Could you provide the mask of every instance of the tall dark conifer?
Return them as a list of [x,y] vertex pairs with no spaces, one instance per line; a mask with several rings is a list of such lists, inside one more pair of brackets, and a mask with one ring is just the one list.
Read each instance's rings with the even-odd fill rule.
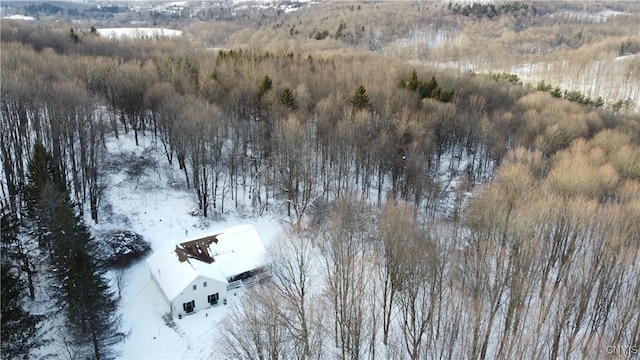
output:
[[1,269],[1,328],[2,332],[1,341],[1,350],[2,358],[9,359],[28,359],[31,351],[42,345],[42,341],[37,337],[39,330],[39,326],[41,317],[29,314],[19,305],[21,300],[23,291],[18,277],[11,273],[11,267],[6,264],[2,264]]
[[257,91],[257,95],[259,99],[262,99],[266,93],[270,91],[272,88],[272,81],[268,75],[265,75],[261,81],[261,82]]
[[414,91],[414,92],[418,89],[419,83],[418,77],[415,69],[413,69],[410,75],[408,80],[406,82],[406,88],[410,91]]
[[433,92],[438,88],[438,83],[435,78],[435,76],[431,76],[433,77],[428,81],[420,81],[420,83],[417,90],[420,96],[420,98],[423,98],[432,97]]
[[280,95],[280,103],[286,108],[291,110],[295,110],[297,107],[296,101],[292,91],[288,88],[284,88],[286,89],[283,89]]
[[265,75],[261,81],[256,94],[258,102],[258,107],[257,112],[259,119],[263,122],[262,135],[264,157],[267,158],[270,156],[272,149],[272,143],[274,123],[274,119],[272,119],[272,113],[271,109],[272,103],[272,97],[269,95],[273,86],[272,81],[269,76]]
[[95,258],[90,252],[91,236],[83,221],[74,210],[67,190],[61,197],[52,219],[55,225],[53,229],[53,259],[52,263],[56,277],[56,299],[58,303],[58,308],[63,309],[66,319],[65,330],[71,335],[72,343],[81,355],[96,359],[110,359],[115,357],[112,347],[127,336],[120,331],[120,316],[117,311],[118,302]]
[[34,147],[34,154],[29,163],[28,182],[24,190],[27,219],[34,225],[31,232],[32,236],[41,240],[41,244],[47,248],[50,254],[49,261],[53,278],[53,289],[52,294],[65,319],[63,331],[70,335],[70,344],[81,356],[96,359],[109,359],[115,357],[112,346],[126,337],[120,330],[120,317],[117,312],[118,303],[90,249],[91,235],[71,201],[69,191],[65,184],[64,178],[54,162],[50,158],[42,144],[38,141]]
[[369,98],[366,90],[362,84],[356,90],[350,102],[354,110],[359,111],[357,110],[368,109],[370,106]]
[[33,315],[28,312],[20,305],[23,299],[25,287],[19,273],[14,270],[25,271],[24,267],[26,262],[26,271],[31,297],[34,297],[33,275],[36,273],[29,257],[24,257],[22,244],[19,240],[19,229],[20,223],[17,216],[6,209],[2,209],[0,234],[2,241],[2,257],[0,261],[2,268],[2,277],[0,281],[2,291],[0,298],[2,305],[2,311],[0,315],[2,320],[1,337],[2,342],[0,354],[3,359],[28,359],[31,352],[45,343],[39,337],[41,316]]
[[35,206],[39,199],[39,197],[50,177],[49,168],[50,159],[44,146],[40,140],[37,140],[34,145],[33,155],[28,165],[27,183],[24,190],[25,201],[29,207]]
[[23,193],[25,206],[24,211],[24,224],[27,230],[28,234],[37,239],[41,248],[46,248],[51,254],[52,248],[51,240],[52,228],[56,224],[55,220],[56,208],[62,200],[62,196],[65,192],[65,186],[63,178],[60,172],[55,165],[42,143],[38,140],[34,145],[33,155],[29,162],[28,166],[27,183],[24,188]]
[[27,182],[21,192],[23,203],[20,207],[20,215],[14,212],[3,212],[2,217],[3,230],[2,235],[2,247],[4,260],[22,273],[26,278],[30,297],[35,300],[35,284],[37,271],[42,259],[41,246],[47,243],[46,239],[49,233],[47,223],[42,218],[42,212],[40,208],[42,190],[47,186],[49,175],[49,157],[41,141],[35,141],[33,155],[28,164]]
[[2,260],[4,264],[7,264],[20,271],[26,278],[31,299],[35,299],[35,279],[40,259],[40,252],[38,246],[37,241],[23,231],[22,232],[21,222],[16,213],[10,212],[9,209],[2,209],[0,217],[1,226],[0,235],[2,242]]
[[10,265],[2,263],[1,268],[1,321],[1,354],[3,359],[29,359],[31,351],[45,344],[38,336],[40,329],[40,325],[41,317],[31,314],[24,310],[20,304],[23,294],[23,286],[17,276],[12,273]]
[[73,239],[68,254],[65,258],[67,267],[62,282],[62,304],[65,308],[67,323],[67,329],[73,340],[74,345],[79,349],[82,355],[95,359],[108,359],[116,357],[112,347],[127,336],[120,329],[120,317],[117,313],[118,302],[103,273],[98,267],[96,260],[91,256],[86,245],[90,235],[84,226],[79,223],[73,228]]

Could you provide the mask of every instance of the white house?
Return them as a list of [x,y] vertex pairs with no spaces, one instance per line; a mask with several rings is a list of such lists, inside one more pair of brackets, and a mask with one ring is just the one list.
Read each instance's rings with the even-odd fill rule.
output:
[[239,225],[221,231],[212,235],[188,240],[180,243],[170,242],[153,253],[147,260],[151,277],[159,289],[174,315],[183,316],[193,312],[223,303],[227,296],[227,291],[239,287],[253,285],[266,276],[265,267],[265,246],[252,225]]

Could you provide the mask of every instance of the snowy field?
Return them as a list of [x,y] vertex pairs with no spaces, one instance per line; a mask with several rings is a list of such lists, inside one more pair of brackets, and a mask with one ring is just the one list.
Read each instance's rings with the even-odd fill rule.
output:
[[[108,185],[103,198],[100,224],[91,225],[96,235],[115,229],[130,230],[140,234],[151,243],[153,249],[157,249],[167,242],[209,233],[238,224],[253,224],[266,246],[281,229],[281,223],[268,215],[261,218],[247,217],[237,213],[218,215],[216,219],[205,219],[189,214],[197,207],[192,190],[186,188],[183,175],[175,163],[171,167],[161,153],[156,152],[149,136],[141,138],[140,145],[136,147],[132,137],[121,136],[120,140],[110,139],[107,145],[109,150],[108,161],[109,173],[105,179]],[[130,336],[120,347],[122,359],[212,359],[218,332],[217,327],[233,303],[242,295],[242,290],[230,291],[228,304],[201,311],[180,319],[170,317],[168,306],[152,281],[145,260],[132,265],[126,275],[126,284],[122,292],[121,309],[123,316],[123,330],[130,331]],[[141,173],[132,174],[131,165],[142,159],[152,164]]]
[[96,30],[100,36],[117,39],[124,38],[144,38],[167,37],[173,37],[182,36],[182,31],[178,30],[169,29],[163,28],[102,28]]
[[4,19],[15,20],[34,21],[35,19],[34,17],[21,15],[12,15],[10,16],[6,16],[2,18]]

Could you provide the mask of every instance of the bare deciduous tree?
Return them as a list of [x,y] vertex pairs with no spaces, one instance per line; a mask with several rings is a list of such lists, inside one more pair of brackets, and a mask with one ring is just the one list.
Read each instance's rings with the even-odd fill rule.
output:
[[322,188],[318,178],[318,159],[312,152],[309,129],[294,116],[290,116],[279,126],[277,139],[278,149],[277,162],[278,182],[286,195],[287,209],[287,215],[291,217],[292,208],[295,216],[295,226],[300,229],[303,216],[310,206],[324,195],[326,189]]
[[280,299],[279,294],[274,287],[268,285],[246,292],[242,304],[236,303],[231,306],[229,315],[223,322],[221,328],[221,334],[218,344],[219,348],[214,356],[221,350],[223,354],[235,359],[283,360],[288,358],[289,352],[288,332],[280,308]]
[[351,197],[344,196],[337,199],[330,220],[321,231],[321,247],[325,265],[325,293],[330,307],[333,311],[333,329],[331,333],[337,352],[336,356],[343,359],[361,359],[366,352],[366,336],[367,296],[362,296],[367,292],[369,277],[368,268],[365,254],[368,250],[370,236],[366,219],[367,213],[365,204]]
[[323,308],[319,299],[321,288],[317,281],[321,276],[321,270],[322,262],[317,248],[313,247],[311,239],[305,234],[297,234],[290,230],[270,246],[269,253],[270,267],[273,278],[273,285],[278,290],[278,294],[282,299],[282,317],[292,340],[294,353],[290,355],[298,359],[320,359],[322,355],[324,332]]

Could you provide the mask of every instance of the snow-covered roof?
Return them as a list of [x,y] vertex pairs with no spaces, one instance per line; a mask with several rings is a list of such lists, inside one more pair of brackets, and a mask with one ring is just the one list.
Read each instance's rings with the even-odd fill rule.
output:
[[199,276],[227,283],[226,278],[222,275],[217,267],[195,260],[180,262],[177,254],[175,250],[177,245],[173,242],[169,242],[153,253],[146,261],[153,275],[169,300],[173,299],[184,290],[187,285],[188,285]]
[[223,230],[221,234],[217,235],[218,243],[210,245],[211,254],[214,259],[214,263],[222,274],[228,278],[260,267],[265,265],[265,248],[263,243],[255,228],[251,225],[239,225]]
[[147,260],[147,264],[166,296],[171,300],[183,291],[193,281],[199,276],[227,283],[227,278],[264,266],[265,247],[254,227],[250,225],[239,225],[224,230],[216,235],[218,242],[210,245],[210,252],[215,261],[210,264],[196,259],[191,258],[181,263],[175,250],[178,245],[175,241],[170,241],[152,254]]

